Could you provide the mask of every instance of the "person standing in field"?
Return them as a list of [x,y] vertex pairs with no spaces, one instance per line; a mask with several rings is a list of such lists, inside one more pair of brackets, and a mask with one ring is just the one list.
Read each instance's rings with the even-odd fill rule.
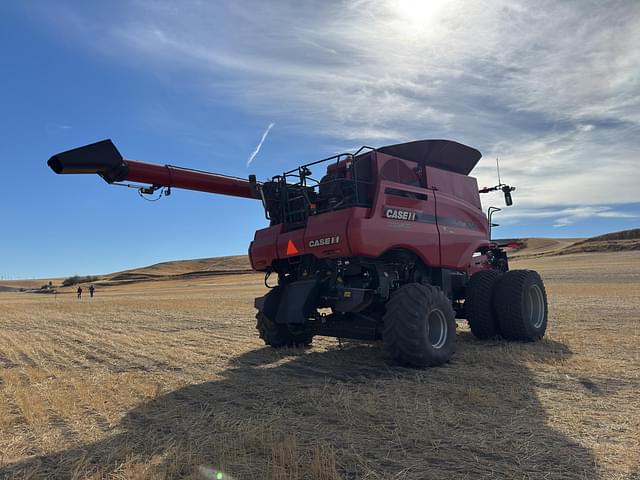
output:
[[92,284],[89,288],[90,298],[93,298],[94,294],[95,288]]
[[79,286],[77,290],[77,298],[80,299],[81,299],[82,293],[82,287]]

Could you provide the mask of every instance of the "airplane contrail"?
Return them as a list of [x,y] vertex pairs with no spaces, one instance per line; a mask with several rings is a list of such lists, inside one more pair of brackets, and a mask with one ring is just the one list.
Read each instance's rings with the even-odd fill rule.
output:
[[270,123],[267,128],[263,134],[261,139],[259,143],[249,158],[246,165],[248,167],[252,162],[256,156],[259,152],[267,136],[272,128],[275,124],[276,123]]

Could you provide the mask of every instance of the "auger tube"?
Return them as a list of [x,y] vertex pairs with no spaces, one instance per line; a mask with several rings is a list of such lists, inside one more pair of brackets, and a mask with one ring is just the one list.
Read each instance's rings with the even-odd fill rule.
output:
[[109,183],[128,181],[149,184],[155,187],[170,187],[254,199],[260,199],[258,191],[254,188],[249,180],[202,171],[169,165],[162,165],[124,159],[111,140],[107,139],[102,141],[53,155],[47,162],[50,168],[57,174],[97,174]]

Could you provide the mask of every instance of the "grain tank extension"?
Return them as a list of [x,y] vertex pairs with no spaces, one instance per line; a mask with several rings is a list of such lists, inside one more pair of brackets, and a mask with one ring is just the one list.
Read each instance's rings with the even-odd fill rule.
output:
[[467,319],[473,333],[480,338],[502,337],[509,340],[532,341],[542,338],[547,327],[547,297],[541,277],[533,270],[509,270],[506,252],[490,238],[490,225],[481,208],[479,193],[502,189],[510,206],[513,187],[502,184],[479,190],[475,178],[468,176],[482,156],[478,150],[449,140],[423,140],[375,148],[364,147],[353,153],[344,153],[306,164],[260,183],[253,175],[245,179],[168,165],[160,165],[124,159],[109,139],[52,156],[47,163],[58,174],[95,173],[111,184],[134,182],[142,195],[157,192],[169,194],[173,187],[254,199],[262,202],[269,227],[257,230],[248,250],[253,270],[264,272],[269,292],[255,300],[257,329],[265,343],[276,348],[309,345],[315,335],[382,341],[386,351],[396,362],[416,366],[433,366],[448,362],[456,348],[456,317]]

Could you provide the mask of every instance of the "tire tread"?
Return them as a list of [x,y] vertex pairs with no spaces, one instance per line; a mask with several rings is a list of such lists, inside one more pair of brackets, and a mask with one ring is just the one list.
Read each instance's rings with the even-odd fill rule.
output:
[[[394,360],[404,364],[423,367],[440,365],[448,361],[455,350],[455,314],[449,300],[439,287],[414,283],[410,283],[399,287],[391,296],[386,305],[386,311],[383,317],[383,340],[386,351]],[[426,315],[434,304],[443,311],[447,320],[449,336],[448,345],[444,346],[442,351],[432,349],[428,339],[428,332],[423,332]]]
[[[546,293],[543,282],[538,273],[532,270],[513,270],[505,273],[496,285],[494,300],[494,306],[498,315],[500,329],[507,340],[529,341],[540,340],[544,335],[547,324],[548,306]],[[545,313],[544,323],[540,329],[536,330],[530,323],[526,316],[524,309],[524,297],[525,291],[532,282],[538,283],[542,290]]]
[[495,270],[482,270],[471,276],[467,289],[467,296],[464,307],[467,320],[473,335],[480,339],[487,339],[499,337],[501,334],[499,322],[494,308],[492,299],[495,290],[495,286],[502,274]]

